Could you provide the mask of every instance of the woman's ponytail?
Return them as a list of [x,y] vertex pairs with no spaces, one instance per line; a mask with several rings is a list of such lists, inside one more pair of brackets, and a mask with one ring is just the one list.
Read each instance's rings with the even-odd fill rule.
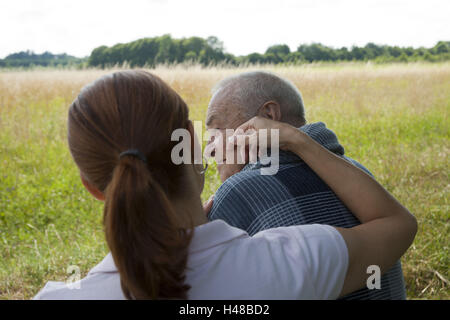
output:
[[[121,277],[121,283],[125,296],[130,299],[186,298],[189,287],[184,282],[189,248],[193,227],[187,224],[190,215],[172,204],[190,196],[186,187],[186,166],[174,164],[171,160],[171,151],[176,142],[171,140],[172,131],[180,128],[187,129],[189,119],[188,109],[182,98],[158,77],[147,72],[131,70],[117,72],[107,75],[84,87],[69,109],[68,122],[68,139],[70,151],[84,178],[105,196],[104,223],[107,242]],[[128,150],[119,157],[118,151]]]
[[191,235],[179,225],[173,208],[169,200],[167,188],[156,179],[168,175],[158,174],[158,170],[163,170],[163,168],[156,168],[153,174],[144,162],[134,157],[128,156],[121,159],[113,172],[112,178],[105,191],[104,224],[107,242],[121,277],[121,287],[127,299],[160,299],[171,298],[186,299],[189,286],[184,283],[185,277],[184,273],[187,261],[189,244]]

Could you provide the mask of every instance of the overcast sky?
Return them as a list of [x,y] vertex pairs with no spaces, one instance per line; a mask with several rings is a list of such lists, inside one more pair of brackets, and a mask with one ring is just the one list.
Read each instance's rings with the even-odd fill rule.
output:
[[49,51],[53,53],[66,53],[80,57],[89,55],[94,47],[132,41],[144,37],[152,37],[170,33],[174,38],[195,36],[206,37],[213,35],[223,41],[228,52],[238,55],[265,51],[269,45],[284,43],[294,50],[302,43],[320,42],[333,47],[364,45],[368,42],[401,46],[430,47],[440,40],[450,41],[450,0],[278,0],[274,1],[264,0],[127,0],[79,0],[75,1],[57,0],[0,0],[0,59],[13,52],[30,49],[38,53]]

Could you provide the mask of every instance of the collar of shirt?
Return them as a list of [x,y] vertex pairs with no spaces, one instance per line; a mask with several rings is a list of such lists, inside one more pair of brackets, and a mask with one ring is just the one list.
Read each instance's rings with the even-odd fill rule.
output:
[[[226,223],[225,221],[218,219],[196,227],[194,233],[194,235],[191,241],[189,252],[191,254],[209,249],[215,246],[217,246],[238,238],[250,237],[249,236],[246,231],[233,227]],[[112,255],[109,252],[106,257],[88,273],[88,276],[97,273],[116,273],[117,271]]]

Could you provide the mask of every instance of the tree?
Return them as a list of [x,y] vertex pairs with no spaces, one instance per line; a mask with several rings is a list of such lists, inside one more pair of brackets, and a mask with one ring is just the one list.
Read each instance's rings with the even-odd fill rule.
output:
[[[368,43],[363,47],[354,46],[350,49],[344,47],[337,49],[325,46],[320,43],[304,44],[300,45],[293,53],[286,44],[271,45],[263,54],[254,52],[246,56],[237,57],[225,52],[223,43],[216,37],[211,36],[206,39],[195,37],[176,39],[167,34],[160,37],[140,39],[129,43],[115,45],[111,47],[102,46],[93,50],[88,62],[89,66],[98,66],[103,67],[128,62],[132,67],[148,65],[152,67],[157,63],[177,63],[185,61],[196,61],[204,65],[216,64],[223,62],[235,65],[240,63],[261,64],[298,63],[320,61],[374,61],[378,63],[382,63],[399,61],[403,62],[424,60],[433,62],[438,61],[450,60],[450,42],[440,41],[433,47],[428,49],[424,48],[415,49],[411,47],[402,48],[397,46],[378,45],[373,43]],[[1,62],[0,66],[23,65],[27,66],[36,65],[55,65],[70,58],[63,55],[57,57],[47,52],[38,57],[31,52],[20,52],[9,56]]]
[[205,48],[207,42],[203,39],[198,37],[190,37],[192,38],[183,39],[181,43],[183,48],[186,52],[186,53],[190,51],[195,53],[197,55],[199,54],[201,50]]
[[159,43],[159,47],[158,52],[155,58],[155,62],[158,63],[171,63],[176,62],[176,51],[175,44],[170,35],[164,35],[157,40]]
[[264,62],[267,63],[277,64],[284,61],[283,60],[280,56],[279,56],[271,52],[264,54]]
[[264,57],[262,54],[258,53],[252,53],[248,55],[247,55],[244,60],[245,63],[256,64],[260,64],[264,63]]
[[353,46],[351,52],[350,50],[350,54],[353,60],[363,60],[365,56],[365,54],[363,50],[359,47],[355,46]]
[[211,36],[206,39],[207,44],[215,51],[218,52],[224,52],[224,46],[223,42],[218,39],[218,38],[214,36]]
[[196,61],[197,59],[197,53],[193,51],[190,51],[186,53],[184,59],[186,61]]
[[287,55],[285,61],[289,63],[297,64],[298,63],[306,62],[306,61],[302,53],[295,51],[297,52],[292,52]]
[[290,49],[287,45],[283,44],[279,44],[281,45],[275,45],[271,46],[266,50],[265,54],[273,53],[274,54],[280,56],[285,56],[289,54],[290,53]]
[[323,45],[319,43],[314,43],[310,45],[300,45],[297,50],[298,52],[302,53],[306,60],[310,62],[317,61],[332,61],[336,60],[336,55],[334,51],[330,48]]
[[400,47],[396,46],[392,47],[388,47],[388,51],[391,56],[395,57],[399,57],[402,53],[402,49]]
[[433,49],[437,54],[449,53],[450,51],[450,47],[449,42],[439,41],[435,46]]
[[347,61],[352,60],[352,56],[351,54],[346,47],[342,47],[342,48],[336,50],[336,59],[339,60]]

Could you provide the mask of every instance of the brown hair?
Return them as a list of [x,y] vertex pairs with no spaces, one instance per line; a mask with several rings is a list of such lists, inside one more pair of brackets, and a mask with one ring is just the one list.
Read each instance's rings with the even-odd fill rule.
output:
[[[188,127],[188,109],[181,97],[158,77],[143,71],[121,71],[103,77],[84,88],[70,107],[68,118],[68,139],[70,151],[84,179],[101,191],[105,195],[104,224],[106,239],[116,265],[120,274],[122,290],[127,299],[186,298],[189,286],[184,283],[189,244],[193,234],[180,227],[178,216],[169,201],[183,192],[183,165],[176,165],[169,159],[174,142],[170,142],[173,129]],[[133,156],[126,156],[119,158],[120,153],[129,149],[137,149],[147,158],[147,163]]]

